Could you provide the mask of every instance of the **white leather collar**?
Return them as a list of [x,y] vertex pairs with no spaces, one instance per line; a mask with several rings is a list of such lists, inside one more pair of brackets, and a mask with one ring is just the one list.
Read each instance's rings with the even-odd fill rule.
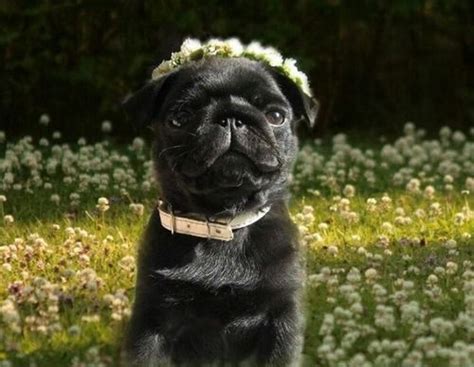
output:
[[173,213],[172,209],[168,209],[165,201],[159,200],[157,208],[160,216],[162,226],[173,233],[179,233],[198,237],[228,241],[233,240],[233,229],[237,229],[242,228],[254,223],[263,217],[270,209],[270,205],[254,211],[248,211],[241,213],[225,222],[225,219],[217,221],[196,219],[191,217],[179,216]]

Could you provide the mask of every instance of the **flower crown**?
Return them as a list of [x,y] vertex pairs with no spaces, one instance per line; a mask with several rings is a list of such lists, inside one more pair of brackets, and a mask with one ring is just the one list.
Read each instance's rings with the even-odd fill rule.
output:
[[179,52],[175,52],[171,54],[171,59],[163,61],[160,65],[155,68],[152,73],[152,80],[156,80],[160,78],[164,75],[184,65],[210,56],[231,57],[243,57],[265,63],[290,79],[307,95],[311,97],[312,95],[307,76],[296,67],[296,60],[291,58],[284,59],[280,53],[274,47],[264,47],[258,42],[252,42],[247,45],[243,45],[238,39],[234,38],[225,40],[217,39],[211,39],[204,43],[196,39],[188,38],[182,44]]

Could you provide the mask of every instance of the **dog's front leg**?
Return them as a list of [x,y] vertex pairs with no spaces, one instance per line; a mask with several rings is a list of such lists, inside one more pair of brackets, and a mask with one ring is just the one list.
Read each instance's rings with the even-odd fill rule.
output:
[[168,367],[172,366],[170,359],[164,351],[164,340],[161,334],[156,333],[152,334],[145,335],[138,339],[139,342],[136,347],[133,360],[128,362],[133,366],[140,367]]
[[257,358],[258,366],[279,367],[295,366],[300,366],[301,362],[301,355],[303,344],[303,319],[294,300],[289,300],[270,312],[268,320],[263,329],[257,351]]
[[130,321],[129,328],[125,342],[125,360],[124,367],[162,367],[171,366],[170,362],[167,343],[165,338],[159,330],[155,322],[155,314],[160,310],[150,310],[141,300],[139,296],[137,301],[134,306],[135,310]]

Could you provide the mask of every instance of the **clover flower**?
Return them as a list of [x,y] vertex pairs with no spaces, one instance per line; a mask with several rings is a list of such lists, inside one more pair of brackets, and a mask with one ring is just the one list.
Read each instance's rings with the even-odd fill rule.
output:
[[450,261],[446,263],[446,273],[450,275],[451,275],[455,274],[458,270],[458,265],[454,262]]
[[343,190],[343,195],[349,198],[355,197],[354,196],[356,191],[354,186],[352,185],[346,185]]
[[50,118],[48,114],[42,114],[39,119],[39,123],[42,125],[46,126],[49,125],[50,121]]
[[111,121],[107,120],[106,120],[102,122],[101,127],[102,132],[106,133],[110,133],[112,130],[112,125]]
[[407,191],[408,191],[412,193],[419,193],[420,191],[420,180],[415,178],[412,178],[406,186]]
[[296,67],[296,60],[288,58],[284,59],[280,53],[275,48],[262,46],[259,42],[252,42],[247,45],[243,45],[237,38],[232,38],[224,40],[218,39],[210,39],[202,44],[199,40],[187,38],[182,44],[179,52],[173,52],[170,59],[162,61],[152,72],[152,80],[156,80],[176,69],[197,60],[208,57],[213,56],[225,57],[229,58],[236,57],[243,57],[259,61],[274,68],[286,76],[302,89],[303,92],[310,96],[312,95],[307,76]]
[[129,205],[129,206],[132,212],[136,215],[141,217],[141,215],[142,217],[144,212],[144,208],[143,204],[141,204],[133,203]]
[[431,185],[429,185],[425,187],[424,192],[424,196],[428,199],[430,200],[434,198],[434,195],[436,191],[435,188]]
[[131,310],[129,306],[129,301],[123,289],[118,289],[115,294],[106,294],[103,298],[104,301],[108,306],[111,310],[111,316],[112,320],[116,321],[120,321],[125,318],[129,317],[131,313]]
[[104,197],[100,197],[97,202],[96,208],[102,213],[103,213],[108,210],[109,210],[110,206],[109,205],[109,201],[108,199]]
[[387,331],[391,331],[395,329],[395,321],[394,310],[392,306],[386,306],[379,304],[376,307],[374,319],[374,324],[378,327]]
[[364,274],[367,282],[370,283],[374,282],[378,274],[376,269],[372,268],[370,268],[366,270]]
[[50,197],[50,201],[57,205],[58,205],[61,199],[59,195],[57,194],[52,194]]
[[337,255],[338,251],[338,250],[337,246],[331,245],[330,247],[329,245],[327,249],[329,254],[333,255]]
[[406,136],[407,135],[413,135],[415,133],[416,129],[415,124],[412,122],[406,122],[404,126],[403,130]]

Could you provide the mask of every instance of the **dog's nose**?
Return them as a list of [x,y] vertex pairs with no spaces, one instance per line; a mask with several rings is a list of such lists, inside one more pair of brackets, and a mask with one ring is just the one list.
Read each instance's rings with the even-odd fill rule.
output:
[[230,126],[233,127],[241,127],[243,124],[242,120],[239,119],[234,117],[226,117],[228,118],[223,118],[217,121],[219,125],[223,126],[224,127]]

